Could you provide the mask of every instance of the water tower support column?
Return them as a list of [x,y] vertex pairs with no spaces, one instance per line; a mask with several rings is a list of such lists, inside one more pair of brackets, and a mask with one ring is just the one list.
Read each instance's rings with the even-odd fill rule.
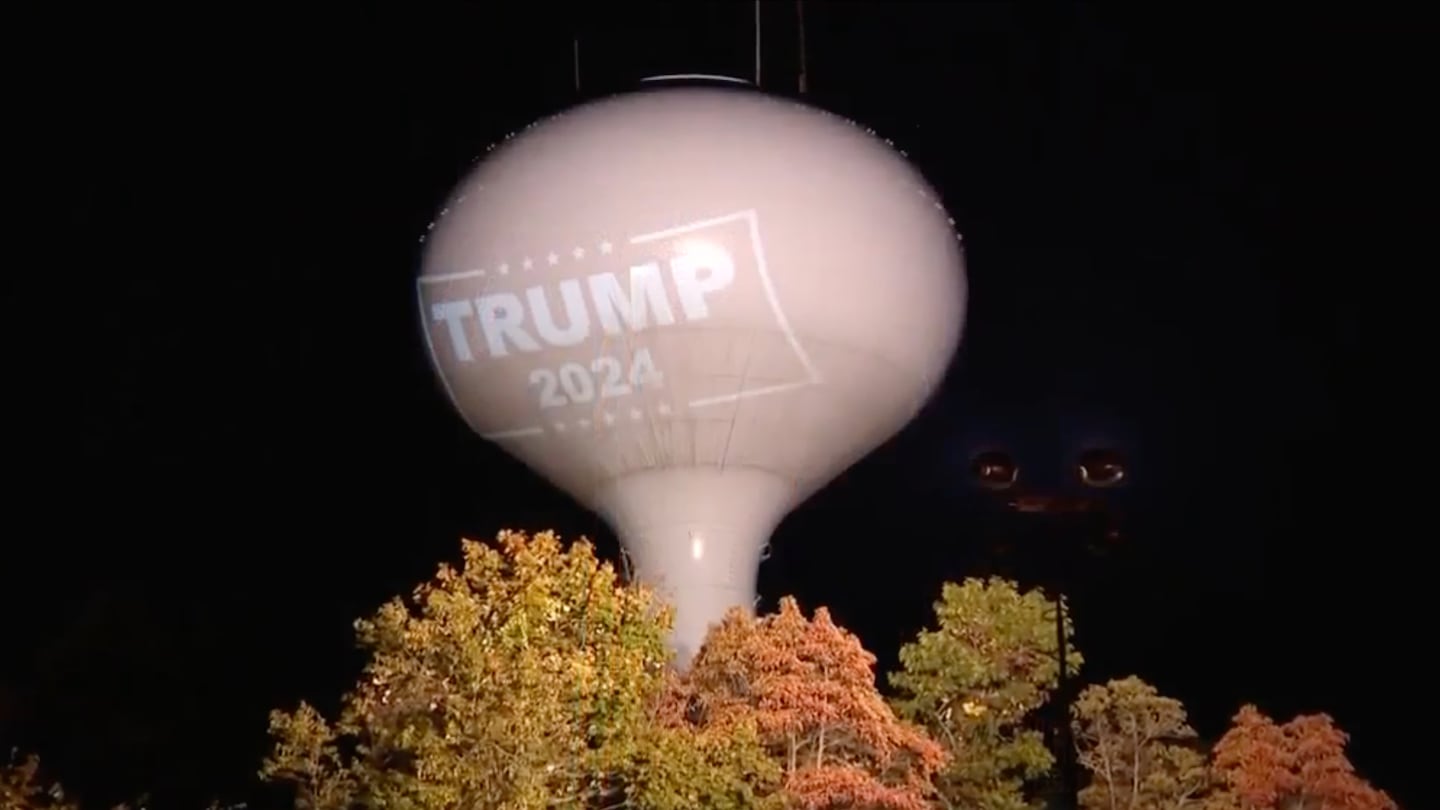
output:
[[779,475],[754,468],[696,468],[654,470],[631,474],[608,483],[595,499],[600,512],[614,529],[635,563],[637,579],[651,586],[676,608],[671,641],[677,665],[683,668],[692,660],[710,626],[719,621],[732,606],[752,612],[756,596],[756,574],[764,549],[775,527],[794,503],[795,484]]

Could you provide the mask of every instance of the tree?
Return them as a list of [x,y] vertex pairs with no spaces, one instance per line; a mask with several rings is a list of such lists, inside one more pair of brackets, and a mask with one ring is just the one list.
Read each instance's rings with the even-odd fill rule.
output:
[[1228,806],[1250,810],[1395,810],[1396,805],[1390,797],[1359,777],[1343,751],[1349,736],[1336,727],[1332,718],[1324,714],[1298,716],[1281,727],[1252,705],[1243,706],[1233,719],[1232,726],[1213,749],[1214,767],[1226,788],[1223,800]]
[[465,541],[460,571],[446,565],[408,601],[394,600],[356,626],[361,644],[371,655],[360,682],[344,699],[338,720],[331,724],[309,705],[271,715],[275,747],[263,766],[261,777],[294,786],[297,806],[313,810],[384,808],[407,810],[477,807],[529,810],[533,808],[749,808],[773,789],[778,776],[752,730],[719,737],[655,722],[667,682],[669,612],[643,587],[622,584],[609,564],[598,561],[590,544],[581,540],[566,549],[553,534],[500,533],[497,547]]
[[734,609],[711,631],[683,678],[677,679],[666,708],[669,722],[723,735],[735,728],[758,731],[759,739],[783,770],[785,796],[792,807],[814,810],[865,808],[869,810],[922,810],[933,791],[931,778],[944,763],[944,750],[921,731],[897,719],[876,688],[873,670],[875,659],[852,634],[835,625],[823,606],[807,621],[793,597],[784,598],[777,613],[756,619]]
[[11,762],[0,768],[0,808],[7,810],[78,810],[74,804],[66,800],[63,790],[58,783],[47,786],[41,781],[39,773],[40,763],[38,757],[30,755],[20,760],[16,752],[11,753]]
[[[1025,727],[1027,718],[1047,701],[1059,682],[1055,603],[1039,591],[1020,592],[1015,582],[993,577],[987,581],[968,579],[962,584],[946,583],[934,606],[938,627],[921,631],[915,641],[900,648],[901,671],[889,675],[889,682],[900,692],[893,705],[900,716],[923,726],[950,752],[950,762],[935,782],[946,807],[988,810],[1019,810],[1027,806],[1025,784],[1046,775],[1054,764],[1040,732]],[[1072,673],[1083,664],[1083,656],[1068,644],[1067,665]]]
[[[17,751],[12,751],[9,763],[0,766],[0,810],[80,810],[79,805],[68,797],[61,783],[54,782],[47,785],[41,777],[40,758],[32,754],[20,759]],[[143,797],[134,802],[116,805],[112,810],[143,810],[147,800]],[[223,808],[216,802],[211,804],[208,810],[238,810],[235,808]]]
[[1160,695],[1154,687],[1133,676],[1084,689],[1072,707],[1073,727],[1079,763],[1091,773],[1092,783],[1080,792],[1081,807],[1110,810],[1176,810],[1201,807],[1214,781],[1202,752],[1194,748],[1197,735],[1187,723],[1187,715],[1180,701]]

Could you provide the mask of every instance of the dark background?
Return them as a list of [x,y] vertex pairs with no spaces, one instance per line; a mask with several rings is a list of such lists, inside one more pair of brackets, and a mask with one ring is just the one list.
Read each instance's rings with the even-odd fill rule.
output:
[[[427,576],[468,537],[516,526],[594,535],[612,556],[615,543],[598,521],[465,430],[431,380],[412,315],[418,237],[444,194],[484,146],[543,114],[660,72],[753,73],[752,5],[737,3],[443,5],[349,7],[321,15],[208,5],[171,12],[57,10],[12,20],[10,98],[12,232],[5,288],[5,519],[0,570],[0,741],[36,750],[72,789],[99,803],[149,788],[166,808],[251,792],[268,710],[306,698],[330,708],[357,671],[349,622]],[[1125,451],[1135,480],[1113,505],[1125,514],[1126,551],[1071,582],[1088,681],[1135,672],[1186,703],[1202,736],[1214,738],[1243,701],[1277,716],[1328,710],[1354,735],[1351,755],[1363,773],[1413,806],[1434,691],[1420,590],[1427,583],[1429,422],[1423,407],[1426,262],[1398,247],[1426,200],[1406,190],[1429,166],[1420,129],[1423,24],[1381,12],[1296,8],[807,2],[811,101],[865,122],[906,150],[942,192],[968,245],[973,301],[962,352],[940,395],[915,425],[796,512],[780,529],[759,584],[768,601],[792,592],[808,607],[826,603],[891,669],[897,647],[927,621],[941,581],[974,573],[1011,528],[967,482],[969,455],[985,446],[1009,446],[1031,481],[1060,488],[1076,452],[1099,442]],[[794,4],[764,3],[764,88],[795,92]],[[1034,583],[1048,552],[1028,551],[1019,575]],[[572,39],[581,39],[582,92],[572,86]]]

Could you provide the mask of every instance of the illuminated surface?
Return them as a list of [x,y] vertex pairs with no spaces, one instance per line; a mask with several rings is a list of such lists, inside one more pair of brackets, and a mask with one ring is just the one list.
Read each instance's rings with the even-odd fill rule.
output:
[[1082,454],[1077,465],[1077,473],[1082,483],[1088,486],[1098,488],[1108,488],[1118,486],[1126,480],[1126,470],[1122,458],[1113,451],[1101,449],[1092,449]]
[[648,77],[641,79],[641,83],[675,81],[700,81],[724,83],[745,86],[752,86],[752,82],[746,79],[721,75],[690,73],[682,74],[667,74]]
[[427,237],[418,300],[432,359],[451,399],[473,428],[606,517],[625,543],[642,577],[660,586],[677,604],[675,647],[687,660],[709,626],[730,606],[753,607],[756,571],[769,534],[791,508],[906,424],[937,384],[957,346],[964,313],[965,285],[960,243],[935,194],[892,148],[844,119],[784,100],[736,89],[655,89],[590,104],[539,124],[505,143],[459,186]]
[[1019,475],[1018,467],[1009,455],[1000,451],[987,451],[976,455],[972,461],[971,472],[977,483],[986,488],[996,490],[1008,489],[1016,483]]

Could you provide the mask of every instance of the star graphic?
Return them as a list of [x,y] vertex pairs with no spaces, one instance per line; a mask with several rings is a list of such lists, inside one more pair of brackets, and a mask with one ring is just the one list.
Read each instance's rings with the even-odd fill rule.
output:
[[608,241],[602,241],[599,246],[601,254],[610,254],[613,250],[613,245]]
[[615,421],[615,417],[613,413],[605,412],[602,418],[606,425],[613,425]]
[[580,247],[576,247],[572,252],[573,257],[577,260],[583,259],[585,255],[584,249]]
[[503,263],[498,266],[497,271],[502,275],[508,274],[509,270],[509,266],[508,263]]
[[639,421],[643,416],[643,412],[638,408],[632,408],[630,412],[631,419],[635,421]]
[[522,268],[525,270],[531,270],[533,267],[533,262],[531,258],[527,257],[522,261]]
[[660,403],[657,408],[658,413],[663,416],[669,415],[671,413],[671,409],[668,403]]
[[547,259],[549,264],[553,266],[558,264],[559,258],[557,254],[553,251],[548,254]]

